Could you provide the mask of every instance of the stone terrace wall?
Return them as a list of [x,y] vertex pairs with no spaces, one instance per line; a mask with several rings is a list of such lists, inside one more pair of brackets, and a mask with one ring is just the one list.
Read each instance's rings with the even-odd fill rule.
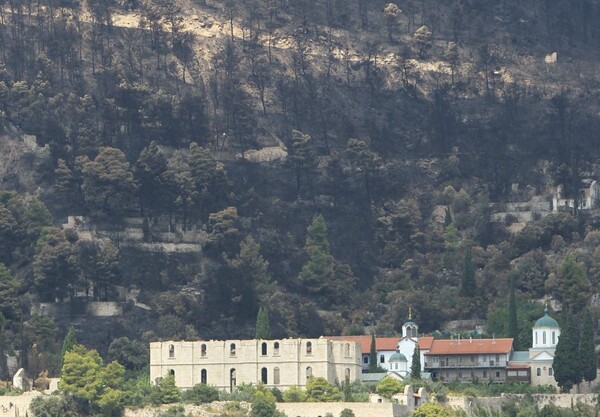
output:
[[410,412],[407,406],[391,403],[358,403],[336,402],[331,402],[327,403],[277,403],[277,409],[285,413],[289,417],[324,417],[326,413],[331,413],[334,417],[338,417],[343,409],[351,409],[354,413],[356,417],[396,417],[407,416]]
[[[478,406],[488,409],[496,410],[500,410],[503,405],[513,403],[520,403],[525,397],[525,395],[517,394],[503,394],[499,397],[482,397],[478,398],[466,397],[448,397],[445,404],[453,408],[458,409],[470,410]],[[596,404],[597,394],[533,394],[532,398],[540,408],[546,405],[553,404],[559,407],[566,408],[570,408],[572,404],[582,403],[592,405]]]

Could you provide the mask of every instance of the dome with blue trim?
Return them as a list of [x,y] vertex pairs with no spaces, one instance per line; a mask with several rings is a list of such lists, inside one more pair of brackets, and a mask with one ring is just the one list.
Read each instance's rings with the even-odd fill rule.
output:
[[389,362],[407,362],[407,357],[398,351],[397,351],[389,357]]
[[548,315],[548,308],[544,308],[544,316],[536,321],[534,328],[538,328],[542,327],[549,328],[558,328],[560,327],[557,321]]

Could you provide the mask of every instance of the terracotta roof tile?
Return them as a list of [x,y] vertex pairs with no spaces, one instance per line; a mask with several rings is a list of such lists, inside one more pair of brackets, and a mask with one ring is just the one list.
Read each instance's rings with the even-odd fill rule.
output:
[[513,338],[505,338],[503,339],[475,339],[471,340],[465,339],[437,340],[433,341],[430,351],[425,355],[442,355],[465,354],[500,354],[510,352],[512,348]]
[[431,336],[423,336],[425,337],[421,337],[418,339],[419,349],[422,350],[430,350],[435,337]]
[[[332,340],[338,340],[355,342],[359,342],[361,345],[361,349],[363,353],[369,353],[371,344],[371,336],[367,335],[362,335],[358,336],[323,336],[326,338]],[[385,350],[389,351],[393,351],[397,350],[397,345],[400,340],[400,337],[376,337],[376,347],[377,351],[381,351]]]

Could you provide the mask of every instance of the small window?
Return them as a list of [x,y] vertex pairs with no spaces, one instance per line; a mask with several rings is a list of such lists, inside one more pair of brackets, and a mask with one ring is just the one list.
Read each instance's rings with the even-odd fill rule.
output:
[[263,384],[267,384],[268,382],[268,372],[267,368],[262,368],[261,371],[261,381]]
[[485,369],[483,372],[483,378],[487,378],[487,372]]
[[230,356],[236,356],[236,347],[235,343],[231,343],[230,348]]
[[265,342],[263,342],[261,346],[261,354],[262,356],[266,356],[267,354],[267,343]]
[[312,354],[312,344],[311,342],[307,342],[306,345],[306,354]]
[[500,361],[500,355],[498,354],[496,354],[496,363],[498,363],[499,365]]
[[306,368],[306,380],[308,381],[312,376],[312,366],[311,368],[310,366]]
[[476,361],[475,358],[476,357],[472,355],[471,358],[471,362],[473,365]]
[[344,346],[344,355],[347,357],[351,356],[350,355],[350,347],[349,343],[346,343]]
[[545,346],[546,342],[546,333],[544,330],[543,335],[543,343]]
[[174,369],[170,369],[169,374],[174,377],[175,377],[175,371]]
[[549,376],[553,376],[553,369],[554,368],[550,367],[548,369],[548,374]]
[[273,370],[273,384],[276,385],[280,384],[280,371],[279,367],[275,367]]
[[201,347],[201,357],[206,357],[207,348],[206,344],[202,344]]
[[279,350],[280,346],[279,342],[274,342],[274,346],[273,347],[274,351],[274,355],[279,355]]
[[552,344],[555,345],[556,343],[556,333],[554,330],[552,333]]
[[538,342],[538,332],[535,332],[535,343],[537,346]]
[[395,363],[394,366],[395,366],[395,370],[398,370],[398,363]]
[[201,372],[201,384],[207,385],[207,371],[206,369],[202,369]]
[[538,367],[536,371],[536,375],[539,376],[541,376],[541,368]]
[[496,373],[496,378],[500,378],[500,373],[498,370]]
[[381,364],[385,363],[385,357],[384,355],[380,355],[380,363],[383,363]]
[[348,380],[350,379],[350,370],[351,369],[347,368],[345,370],[345,379]]
[[172,345],[169,345],[169,358],[174,358],[175,356],[175,350],[174,345],[170,344]]
[[363,362],[364,364],[368,364],[369,362],[369,356],[364,356],[363,358]]

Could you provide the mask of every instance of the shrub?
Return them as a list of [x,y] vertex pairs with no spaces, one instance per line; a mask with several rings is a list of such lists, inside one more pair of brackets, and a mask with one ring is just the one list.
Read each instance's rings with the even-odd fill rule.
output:
[[192,388],[188,390],[183,393],[183,401],[197,405],[205,403],[208,403],[219,400],[219,391],[215,387],[204,384],[197,384]]

